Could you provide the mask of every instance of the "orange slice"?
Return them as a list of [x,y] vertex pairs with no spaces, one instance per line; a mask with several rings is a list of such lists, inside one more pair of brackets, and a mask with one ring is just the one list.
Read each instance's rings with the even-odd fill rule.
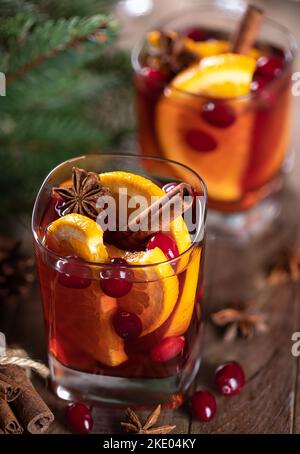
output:
[[164,335],[164,337],[179,336],[186,332],[190,324],[192,318],[195,302],[198,280],[201,256],[201,250],[194,250],[191,254],[190,261],[187,266],[185,280],[183,289],[179,297],[178,303],[176,307],[170,323],[167,330]]
[[96,222],[89,218],[79,214],[73,213],[62,217],[51,223],[48,227],[46,233],[46,245],[52,250],[62,255],[70,255],[77,256],[87,261],[96,262],[104,262],[108,260],[108,254],[103,242],[103,231],[101,228]]
[[[139,175],[121,171],[115,171],[100,174],[101,182],[104,186],[109,188],[112,192],[112,194],[117,201],[119,200],[119,188],[126,188],[128,197],[137,196],[142,196],[146,198],[147,203],[151,204],[151,196],[162,197],[165,193],[163,190],[149,179]],[[191,243],[190,236],[185,223],[182,217],[179,217],[173,221],[170,226],[170,233],[176,242],[180,254],[189,248]]]
[[[185,38],[185,48],[190,51],[196,53],[201,58],[207,57],[230,52],[230,42],[225,40],[215,40],[213,39],[205,41],[199,41],[197,42],[189,38]],[[261,51],[253,47],[249,52],[249,56],[257,59],[263,55]]]
[[128,254],[126,256],[126,260],[133,265],[155,265],[134,270],[135,278],[135,282],[129,294],[123,297],[118,299],[118,304],[121,309],[125,311],[132,312],[139,316],[142,322],[143,326],[142,336],[151,333],[162,325],[168,318],[172,312],[177,302],[179,288],[178,284],[178,280],[171,265],[167,262],[163,263],[166,259],[164,254],[159,248],[155,248],[151,251]]
[[86,353],[96,360],[108,366],[118,366],[128,359],[124,349],[124,341],[116,333],[113,326],[113,317],[117,307],[117,303],[115,299],[103,294],[100,289],[98,281],[93,281],[89,288],[72,290],[63,286],[56,280],[53,292],[53,310],[55,314],[56,324],[56,329],[60,332],[64,333],[65,339],[81,351]]
[[171,84],[172,87],[194,94],[201,94],[218,98],[232,98],[247,95],[250,91],[250,84],[252,80],[256,64],[255,58],[248,56],[229,53],[203,58],[200,62],[181,72],[174,78]]
[[[199,64],[195,65],[179,74],[173,81],[170,88],[162,95],[156,109],[156,128],[158,137],[164,156],[179,161],[196,170],[203,178],[208,188],[209,197],[218,201],[237,201],[242,195],[242,183],[250,153],[251,135],[254,119],[254,112],[246,109],[247,99],[241,99],[237,102],[234,97],[248,94],[251,79],[255,66],[255,61],[252,57],[232,54],[223,54],[217,56],[204,58]],[[234,112],[235,120],[229,127],[219,128],[207,122],[203,117],[203,105],[209,101],[202,94],[218,98],[231,98],[231,100],[226,99],[226,103]],[[212,149],[208,151],[193,147],[187,138],[189,134],[202,137],[208,138],[213,145]],[[184,169],[180,169],[178,177],[184,180],[188,177]],[[190,96],[190,92],[198,96]]]

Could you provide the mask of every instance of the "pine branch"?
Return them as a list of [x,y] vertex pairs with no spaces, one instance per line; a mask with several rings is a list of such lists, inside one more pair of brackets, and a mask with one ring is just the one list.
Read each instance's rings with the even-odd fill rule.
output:
[[22,76],[27,70],[31,69],[45,61],[45,60],[58,54],[69,48],[73,47],[86,40],[94,33],[101,31],[107,40],[115,33],[115,22],[111,20],[107,21],[106,16],[98,15],[90,18],[80,18],[76,17],[68,20],[60,19],[56,22],[52,21],[48,21],[42,25],[37,26],[23,45],[18,45],[11,49],[9,67],[9,73],[6,81],[11,82]]
[[[5,122],[1,121],[0,141],[8,143],[20,144],[20,146],[25,143],[31,144],[33,148],[48,148],[54,145],[67,148],[73,147],[76,154],[76,148],[98,146],[103,146],[107,144],[107,140],[104,132],[95,127],[82,118],[63,114],[64,113],[45,112],[39,111],[37,115],[35,112],[26,112],[23,114],[16,114],[11,120],[12,127],[3,130],[3,126]],[[6,118],[6,124],[10,119]]]
[[97,14],[100,12],[106,12],[112,9],[117,0],[63,0],[61,0],[34,0],[38,5],[39,9],[53,18],[57,18],[62,17],[68,18],[74,16],[87,16]]
[[0,0],[0,17],[4,17],[13,16],[20,13],[35,14],[37,10],[36,7],[33,2],[25,0]]

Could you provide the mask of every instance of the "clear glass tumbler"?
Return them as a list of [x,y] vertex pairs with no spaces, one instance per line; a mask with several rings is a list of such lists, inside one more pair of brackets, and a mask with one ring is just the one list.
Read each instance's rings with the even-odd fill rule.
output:
[[[239,229],[246,226],[241,217],[248,215],[251,207],[263,207],[258,214],[247,217],[249,222],[255,221],[254,230],[259,231],[259,223],[275,211],[270,209],[270,198],[282,185],[281,169],[290,147],[291,105],[291,73],[297,45],[293,35],[282,25],[265,17],[253,54],[272,58],[281,67],[271,79],[254,75],[251,91],[249,95],[232,98],[223,98],[210,97],[201,93],[191,93],[174,87],[172,77],[165,81],[145,70],[147,46],[145,39],[135,47],[132,56],[132,62],[135,73],[135,82],[139,143],[142,154],[174,159],[196,170],[205,180],[209,195],[209,219],[221,229]],[[242,14],[240,10],[227,9],[217,1],[206,5],[200,5],[195,9],[182,12],[154,26],[152,30],[176,32],[181,36],[192,36],[195,41],[194,47],[204,44],[213,54],[213,48],[218,53],[228,52],[232,34],[236,32]],[[178,169],[180,177],[185,179],[185,168]],[[269,197],[269,203],[259,204]]]
[[[178,163],[157,158],[145,158],[129,155],[97,154],[78,157],[62,163],[49,174],[42,185],[37,197],[33,212],[32,225],[48,345],[52,387],[58,396],[65,400],[78,399],[113,404],[145,406],[161,403],[166,406],[174,407],[180,404],[199,367],[201,347],[201,324],[203,246],[207,199],[205,186],[201,178],[192,170]],[[59,216],[56,210],[57,201],[53,196],[52,188],[67,181],[74,166],[102,174],[114,171],[126,171],[146,177],[162,188],[167,184],[174,181],[174,172],[184,167],[188,183],[193,182],[196,206],[201,206],[202,217],[193,233],[191,231],[189,247],[172,260],[166,259],[159,263],[143,265],[124,264],[120,270],[132,286],[125,298],[111,298],[102,290],[101,279],[116,270],[117,265],[112,263],[92,263],[55,253],[46,247],[43,239],[47,226]],[[114,316],[119,309],[136,313],[144,325],[142,334],[133,340],[121,337],[116,329]],[[152,174],[148,169],[153,167],[155,161],[156,174]]]

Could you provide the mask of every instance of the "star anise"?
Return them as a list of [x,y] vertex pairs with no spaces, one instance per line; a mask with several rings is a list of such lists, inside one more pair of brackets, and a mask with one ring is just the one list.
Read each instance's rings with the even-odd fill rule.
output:
[[294,250],[290,250],[282,251],[274,264],[269,268],[267,275],[267,281],[270,286],[283,284],[289,280],[295,281],[299,281],[300,277],[300,246]]
[[211,319],[216,326],[223,327],[227,327],[224,336],[224,340],[230,341],[236,338],[239,333],[240,333],[242,337],[248,338],[252,338],[256,333],[264,333],[268,331],[268,326],[265,321],[264,317],[262,315],[250,313],[245,311],[234,309],[228,308],[219,311],[211,315]]
[[144,424],[142,424],[140,419],[136,413],[132,409],[128,408],[125,413],[128,420],[128,422],[120,422],[121,426],[127,431],[125,432],[130,432],[140,434],[167,434],[176,428],[176,426],[166,425],[157,427],[153,427],[156,423],[160,415],[161,409],[161,405],[158,405],[150,414]]
[[[175,32],[159,31],[161,32],[154,32],[150,33],[148,38],[149,48],[147,58],[147,64],[150,66],[163,71],[168,75],[177,73],[184,68],[188,67],[199,59],[199,57],[188,49],[186,47],[185,42],[185,38],[180,36]],[[155,40],[150,38],[155,34]]]
[[65,215],[71,213],[78,213],[96,220],[98,215],[102,210],[97,207],[97,202],[100,197],[110,194],[110,190],[102,186],[98,174],[93,172],[86,172],[85,170],[74,167],[72,170],[72,187],[68,188],[62,187],[56,187],[52,189],[64,200],[60,208],[61,212]]

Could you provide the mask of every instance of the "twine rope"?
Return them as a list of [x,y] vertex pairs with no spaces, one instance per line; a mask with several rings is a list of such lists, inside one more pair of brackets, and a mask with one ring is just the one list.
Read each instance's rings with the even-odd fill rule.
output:
[[0,356],[0,365],[16,365],[23,368],[28,368],[34,371],[38,374],[45,379],[48,378],[50,372],[48,367],[42,363],[38,361],[34,360],[30,358],[25,350],[21,349],[7,349],[5,355]]

